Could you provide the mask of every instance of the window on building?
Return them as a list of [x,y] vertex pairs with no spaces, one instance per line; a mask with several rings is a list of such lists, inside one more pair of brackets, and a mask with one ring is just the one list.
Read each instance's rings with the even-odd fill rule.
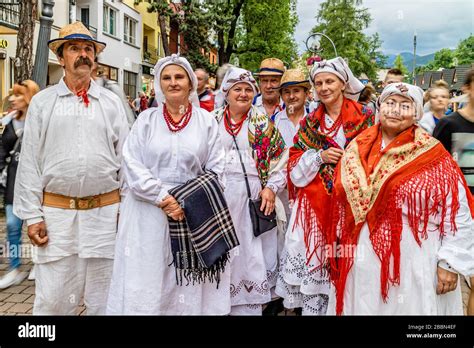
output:
[[102,76],[110,80],[117,81],[118,81],[118,69],[110,66],[99,63],[98,64],[97,75],[100,76]]
[[136,34],[137,22],[131,18],[127,16],[124,16],[124,40],[129,43],[135,45],[136,43]]
[[84,25],[88,28],[89,26],[90,21],[90,17],[89,8],[82,8],[81,11],[81,20]]
[[132,72],[129,72],[124,70],[124,81],[123,86],[125,94],[133,99],[136,97],[137,89],[136,83],[137,81],[137,74]]
[[116,36],[116,27],[117,11],[109,6],[105,5],[103,7],[103,32],[107,33],[111,35]]

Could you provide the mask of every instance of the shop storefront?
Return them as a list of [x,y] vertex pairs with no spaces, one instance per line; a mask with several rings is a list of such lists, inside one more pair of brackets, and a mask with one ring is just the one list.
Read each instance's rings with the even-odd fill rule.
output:
[[142,69],[141,86],[141,91],[145,92],[148,96],[154,87],[154,71],[152,67],[146,65],[142,65]]

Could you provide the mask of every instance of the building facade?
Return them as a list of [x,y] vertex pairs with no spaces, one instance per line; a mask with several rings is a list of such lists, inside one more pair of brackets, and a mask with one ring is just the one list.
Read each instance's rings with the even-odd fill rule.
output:
[[15,62],[17,37],[19,21],[19,5],[18,1],[3,1],[0,5],[0,94],[2,100],[8,93],[8,91],[14,83],[14,75],[15,63],[19,65],[19,62]]
[[156,12],[148,12],[149,1],[144,1],[138,4],[135,4],[134,0],[124,0],[123,2],[130,7],[135,9],[141,16],[142,22],[142,27],[140,40],[141,52],[141,62],[140,67],[141,73],[140,86],[140,90],[148,94],[153,89],[154,79],[153,69],[158,59],[165,56],[163,47],[163,43],[159,24],[158,23],[158,16]]
[[99,55],[98,60],[99,66],[98,73],[104,76],[108,79],[115,81],[124,88],[125,94],[134,99],[140,87],[141,73],[140,67],[141,59],[140,50],[142,31],[142,21],[140,13],[126,3],[126,1],[116,0],[75,0],[71,7],[72,16],[71,21],[79,20],[84,23],[98,40],[106,43],[108,47]]
[[[141,77],[141,49],[142,25],[140,13],[120,0],[63,0],[55,2],[53,9],[53,22],[51,30],[51,39],[58,38],[60,28],[77,20],[82,21],[91,32],[95,38],[106,43],[107,47],[98,58],[99,72],[108,78],[118,82],[123,88],[127,95],[135,96],[140,87]],[[0,91],[2,99],[8,94],[8,90],[13,86],[15,65],[22,63],[15,59],[16,51],[19,16],[19,0],[3,0],[0,4]],[[47,86],[58,83],[64,73],[55,55],[49,50]],[[39,18],[42,9],[42,0],[38,0],[38,11],[33,42],[33,60],[38,42],[39,32]]]

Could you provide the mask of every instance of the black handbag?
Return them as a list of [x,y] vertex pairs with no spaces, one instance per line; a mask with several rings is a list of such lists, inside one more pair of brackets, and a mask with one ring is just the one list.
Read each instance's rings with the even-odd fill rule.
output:
[[254,200],[251,197],[251,193],[247,175],[240,151],[236,140],[235,135],[232,135],[239,157],[242,168],[244,175],[249,202],[249,209],[250,217],[252,222],[253,230],[253,235],[257,237],[266,232],[272,229],[277,226],[276,214],[275,210],[267,216],[260,209],[262,202],[262,197]]

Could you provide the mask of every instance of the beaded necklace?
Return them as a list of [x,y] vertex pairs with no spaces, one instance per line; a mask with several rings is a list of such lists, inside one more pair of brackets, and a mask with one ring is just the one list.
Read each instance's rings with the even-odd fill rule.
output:
[[240,131],[242,127],[245,120],[247,119],[248,113],[244,114],[240,120],[236,123],[232,123],[230,115],[229,109],[227,106],[224,112],[224,124],[227,132],[231,135],[236,136]]
[[184,115],[176,122],[173,119],[167,108],[166,104],[164,103],[163,109],[163,113],[165,121],[168,127],[171,132],[178,132],[185,128],[189,122],[192,114],[192,104],[190,103]]
[[326,115],[325,115],[321,118],[320,125],[321,129],[323,133],[328,134],[337,133],[337,132],[342,124],[342,117],[340,114],[332,126],[328,127],[327,128],[326,121]]

